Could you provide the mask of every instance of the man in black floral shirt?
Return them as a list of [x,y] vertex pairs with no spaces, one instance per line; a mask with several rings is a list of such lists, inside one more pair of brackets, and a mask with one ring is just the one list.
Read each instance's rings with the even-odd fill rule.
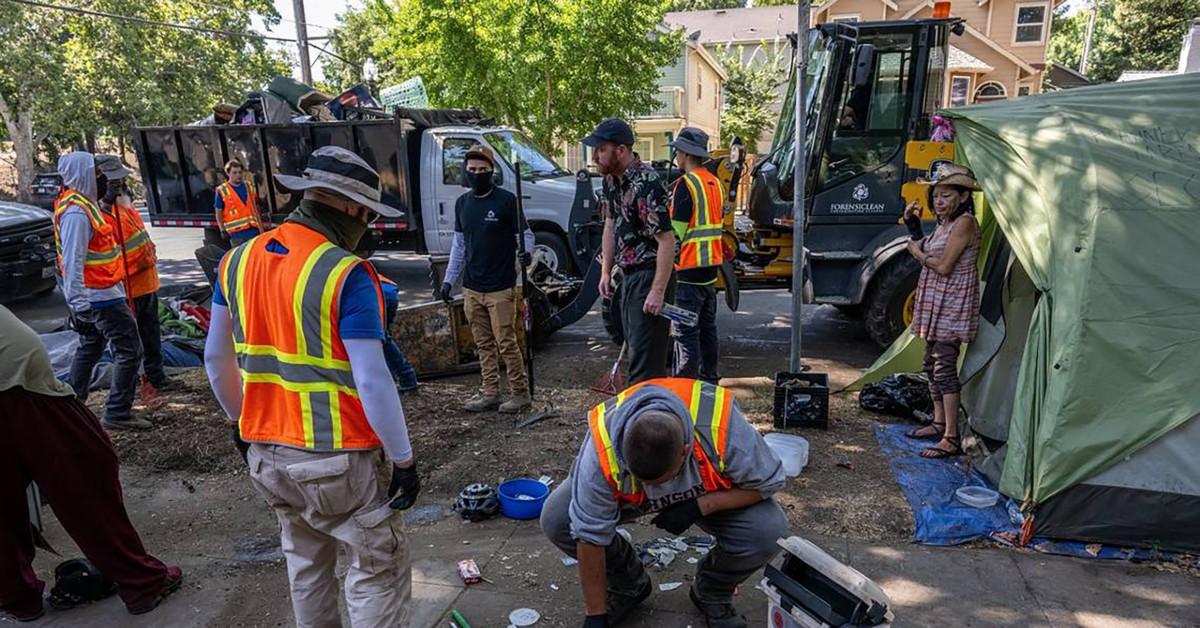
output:
[[601,213],[605,220],[604,228],[600,292],[606,299],[612,295],[611,275],[614,263],[623,271],[620,316],[630,362],[629,379],[631,384],[654,378],[667,376],[667,360],[671,346],[670,323],[659,315],[665,302],[673,301],[675,242],[668,205],[668,192],[665,183],[649,165],[641,162],[633,152],[634,132],[624,120],[611,118],[603,121],[582,143],[594,149],[593,159],[604,179],[599,201]]

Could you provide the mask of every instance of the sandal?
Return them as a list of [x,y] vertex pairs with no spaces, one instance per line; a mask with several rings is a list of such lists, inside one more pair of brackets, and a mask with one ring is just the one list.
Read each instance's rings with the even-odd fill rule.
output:
[[953,449],[945,449],[938,447],[941,441],[933,446],[924,449],[920,455],[924,459],[943,459],[960,456],[963,452],[961,445],[961,440],[959,436],[953,436],[945,435],[942,439],[950,444]]
[[[945,423],[932,422],[928,425],[913,429],[904,434],[908,438],[918,440],[941,440],[946,427]],[[935,431],[929,432],[931,428]]]

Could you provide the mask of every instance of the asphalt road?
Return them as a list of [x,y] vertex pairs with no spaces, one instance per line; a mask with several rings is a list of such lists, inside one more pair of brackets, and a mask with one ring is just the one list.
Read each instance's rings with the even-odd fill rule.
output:
[[[776,371],[787,370],[790,338],[790,294],[783,290],[759,290],[742,293],[739,312],[731,312],[722,303],[718,310],[718,326],[721,338],[722,376],[769,375]],[[814,368],[830,372],[834,381],[848,383],[881,352],[867,336],[860,322],[848,319],[830,306],[804,306],[802,353]],[[192,254],[203,242],[202,230],[193,228],[149,228],[150,234],[158,249],[159,271],[165,292],[207,282]],[[373,258],[378,270],[399,284],[401,304],[421,303],[433,297],[428,262],[424,256],[405,253],[379,253]],[[550,355],[569,355],[578,350],[597,351],[604,347],[606,337],[597,304],[588,315],[575,324],[557,332],[551,337],[543,351]],[[65,326],[66,308],[58,290],[39,298],[30,298],[6,304],[23,320],[42,334]]]

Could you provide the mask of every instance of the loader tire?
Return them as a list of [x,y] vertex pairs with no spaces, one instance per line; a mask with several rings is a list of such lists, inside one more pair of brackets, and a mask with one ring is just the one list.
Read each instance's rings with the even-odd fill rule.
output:
[[905,311],[909,305],[916,288],[921,268],[915,259],[906,254],[902,254],[889,263],[873,278],[865,300],[864,323],[871,338],[882,347],[887,347],[906,329],[910,321]]

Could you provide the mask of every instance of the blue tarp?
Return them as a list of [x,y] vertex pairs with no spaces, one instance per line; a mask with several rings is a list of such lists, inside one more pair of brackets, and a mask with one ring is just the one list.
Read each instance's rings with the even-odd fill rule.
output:
[[1183,555],[1147,549],[1127,548],[1065,540],[1034,538],[1026,545],[1019,544],[1021,516],[1012,499],[1004,498],[988,509],[973,508],[956,500],[954,493],[961,486],[982,486],[995,490],[983,475],[969,466],[965,457],[938,460],[921,458],[920,451],[934,443],[907,438],[904,434],[914,426],[903,424],[876,424],[875,431],[882,450],[887,457],[894,475],[912,509],[914,517],[914,542],[932,545],[955,545],[986,537],[1003,544],[1049,554],[1110,560],[1148,561],[1155,560],[1181,562],[1186,559]]
[[981,509],[968,506],[956,500],[954,494],[961,486],[981,486],[994,489],[982,474],[968,467],[964,457],[937,460],[921,458],[920,451],[934,443],[907,438],[904,433],[913,427],[903,424],[876,424],[876,435],[882,449],[888,459],[894,475],[906,496],[914,515],[914,541],[931,545],[956,545],[999,532],[1018,533],[1018,526],[1013,523],[1007,510],[1008,500],[1002,499],[990,508]]

